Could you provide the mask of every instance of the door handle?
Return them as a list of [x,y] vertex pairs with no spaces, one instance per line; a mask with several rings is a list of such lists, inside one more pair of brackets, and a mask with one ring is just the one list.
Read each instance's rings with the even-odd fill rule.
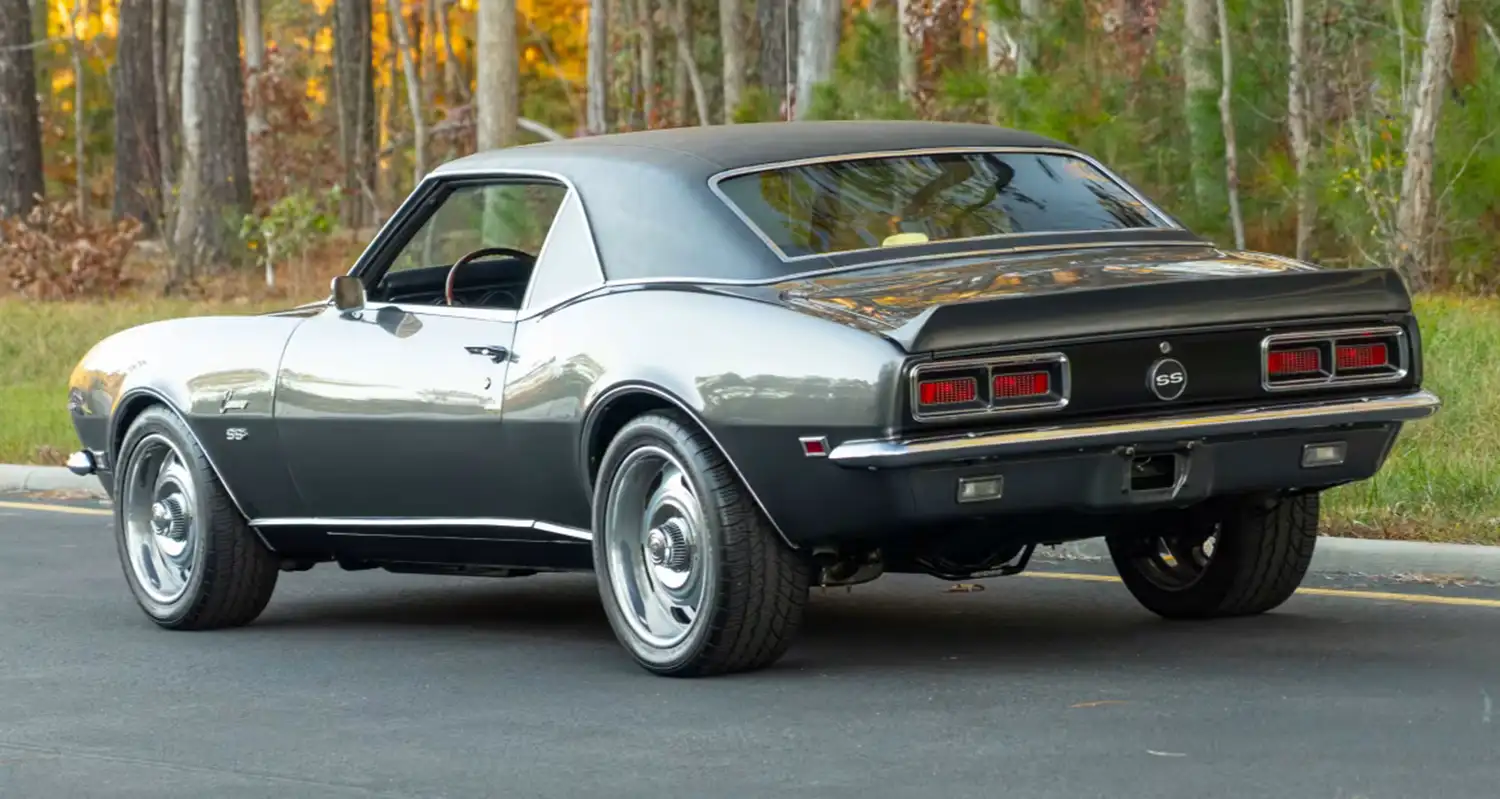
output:
[[490,358],[494,363],[500,363],[506,360],[510,354],[509,350],[505,346],[491,345],[478,345],[476,346],[466,346],[465,349],[468,353],[482,356]]

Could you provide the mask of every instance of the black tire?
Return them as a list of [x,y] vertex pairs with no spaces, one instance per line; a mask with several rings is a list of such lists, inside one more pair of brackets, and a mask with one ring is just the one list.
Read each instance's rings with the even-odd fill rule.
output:
[[[691,422],[674,412],[653,412],[630,421],[615,435],[602,460],[593,495],[594,560],[600,593],[612,628],[623,646],[642,667],[658,675],[680,677],[708,676],[753,670],[773,664],[786,652],[800,629],[810,588],[811,563],[783,542],[712,441]],[[655,646],[632,625],[634,610],[621,604],[608,550],[613,544],[626,551],[635,546],[623,526],[612,528],[609,519],[611,491],[623,491],[622,467],[658,452],[671,453],[701,507],[702,527],[694,557],[702,556],[701,565],[683,567],[702,570],[702,596],[695,619],[685,625],[684,640],[670,646]],[[641,580],[639,575],[621,580]]]
[[[202,630],[233,627],[250,623],[263,611],[272,596],[279,573],[278,559],[269,551],[236,508],[201,448],[178,415],[159,405],[142,412],[131,425],[121,445],[115,468],[115,521],[117,548],[126,579],[140,607],[158,626],[178,630]],[[166,600],[154,596],[132,564],[132,551],[142,552],[140,540],[133,549],[126,517],[132,517],[138,531],[150,522],[149,513],[132,507],[129,483],[133,476],[143,480],[151,465],[143,463],[139,470],[132,468],[138,459],[155,458],[154,452],[162,451],[164,440],[169,443],[172,456],[179,456],[183,474],[192,480],[193,499],[180,504],[192,508],[191,554],[182,560],[192,568],[179,595]]]
[[[1306,576],[1316,543],[1319,515],[1318,493],[1283,497],[1254,497],[1223,502],[1209,512],[1183,513],[1178,528],[1152,537],[1113,538],[1108,541],[1111,556],[1126,587],[1146,609],[1169,619],[1194,619],[1261,614],[1278,606],[1291,597]],[[1173,585],[1151,556],[1162,539],[1196,541],[1216,531],[1213,552],[1192,578]]]

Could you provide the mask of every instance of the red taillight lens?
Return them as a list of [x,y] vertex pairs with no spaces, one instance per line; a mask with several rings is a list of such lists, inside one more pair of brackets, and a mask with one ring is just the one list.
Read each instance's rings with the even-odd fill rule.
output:
[[1342,370],[1347,369],[1361,369],[1381,367],[1388,365],[1389,361],[1387,346],[1383,343],[1374,343],[1361,345],[1342,345],[1337,347],[1336,355],[1337,367]]
[[1284,376],[1317,373],[1321,371],[1321,353],[1316,347],[1298,349],[1274,351],[1268,354],[1267,371],[1270,376]]
[[1043,371],[1023,373],[995,375],[993,385],[993,397],[997,400],[1010,398],[1038,396],[1047,394],[1050,389],[1049,372]]
[[926,381],[919,383],[919,400],[922,405],[942,405],[973,402],[977,399],[977,381],[971,377],[963,377]]

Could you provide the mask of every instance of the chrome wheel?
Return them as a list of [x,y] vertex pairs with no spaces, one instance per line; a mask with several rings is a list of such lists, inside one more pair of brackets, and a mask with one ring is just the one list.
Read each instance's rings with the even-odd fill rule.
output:
[[1216,525],[1207,534],[1158,536],[1145,542],[1142,553],[1134,559],[1142,576],[1158,588],[1169,591],[1182,591],[1195,585],[1202,579],[1212,560],[1218,534]]
[[703,508],[681,461],[673,454],[658,446],[642,446],[630,452],[619,466],[606,498],[604,530],[606,562],[616,604],[636,637],[655,649],[671,649],[687,639],[707,601],[714,570],[713,562],[705,550],[708,541]]
[[191,582],[201,546],[200,525],[196,517],[197,495],[193,476],[176,444],[158,432],[143,437],[136,446],[126,473],[121,497],[126,558],[136,582],[149,599],[162,605],[170,605],[183,598]]

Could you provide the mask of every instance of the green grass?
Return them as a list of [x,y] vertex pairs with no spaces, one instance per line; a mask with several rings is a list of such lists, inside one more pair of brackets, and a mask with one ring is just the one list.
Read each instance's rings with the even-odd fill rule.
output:
[[1436,417],[1407,425],[1384,469],[1372,480],[1334,490],[1326,496],[1324,517],[1332,532],[1342,535],[1500,544],[1500,300],[1424,297],[1418,302],[1424,357],[1424,386],[1441,396],[1444,406]]
[[[1445,407],[1435,418],[1408,425],[1385,468],[1374,480],[1332,491],[1325,499],[1325,522],[1330,532],[1341,535],[1500,544],[1500,300],[1429,297],[1419,300],[1426,368],[1425,385],[1443,397]],[[0,298],[0,463],[59,463],[76,442],[65,412],[65,385],[72,368],[92,344],[108,334],[143,322],[178,316],[217,313],[253,313],[293,302],[228,303],[179,300],[141,300],[83,303],[35,303]]]
[[66,387],[72,369],[93,344],[109,334],[150,321],[180,316],[222,313],[250,313],[295,303],[287,302],[264,304],[143,299],[80,303],[40,303],[0,297],[0,463],[31,463],[60,464],[77,442],[66,412]]

